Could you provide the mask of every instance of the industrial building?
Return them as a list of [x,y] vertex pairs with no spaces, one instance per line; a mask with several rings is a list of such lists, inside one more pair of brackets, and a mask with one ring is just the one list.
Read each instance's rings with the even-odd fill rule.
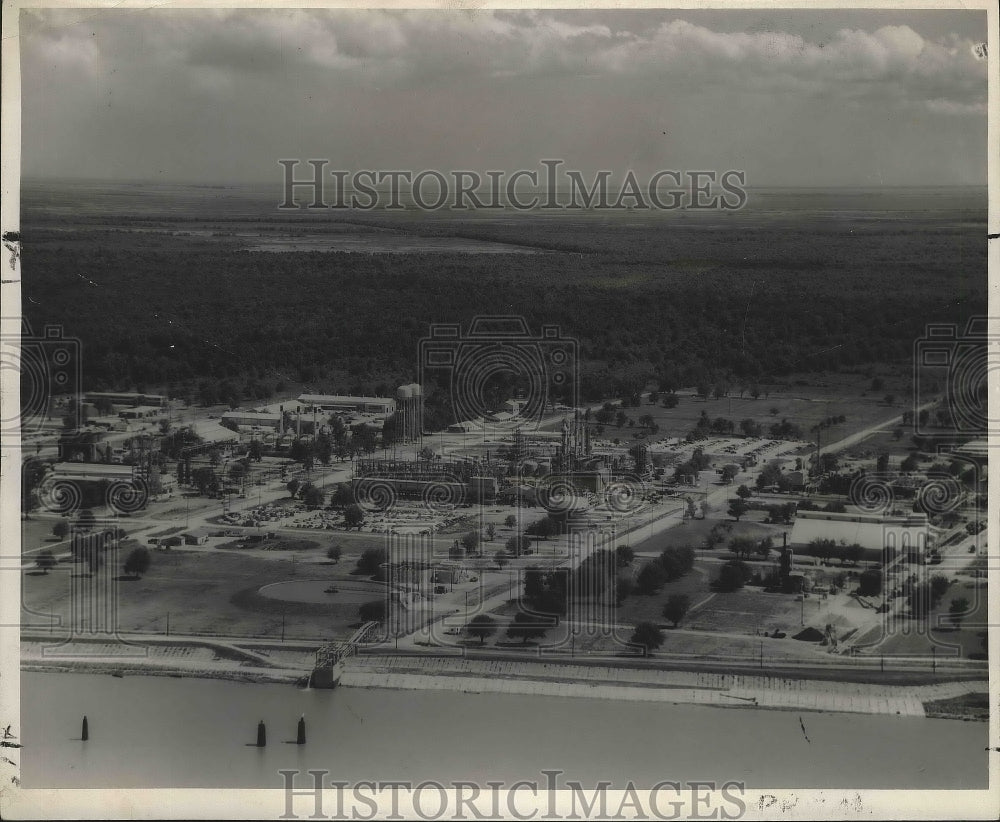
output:
[[383,414],[387,415],[396,412],[396,402],[393,398],[333,395],[303,394],[296,398],[298,402],[309,409],[313,408],[323,411],[344,411]]
[[923,513],[911,513],[900,516],[894,516],[865,512],[838,513],[818,511],[798,511],[789,541],[793,545],[806,545],[817,539],[829,539],[846,544],[858,544],[865,548],[878,550],[887,549],[921,559],[926,556],[929,538],[928,517]]
[[245,427],[267,429],[278,432],[281,428],[283,414],[279,412],[234,410],[225,412],[221,416],[222,424],[235,430]]
[[486,466],[477,461],[453,461],[359,460],[356,466],[355,477],[352,484],[356,497],[364,497],[376,483],[389,486],[397,495],[432,500],[440,498],[454,504],[476,500],[494,501],[500,488],[496,476],[483,475]]
[[140,420],[157,418],[162,416],[164,410],[161,406],[145,405],[141,405],[123,409],[118,412],[118,417],[124,420]]
[[130,407],[153,406],[159,409],[165,408],[168,403],[167,397],[162,395],[128,392],[87,392],[84,396],[84,402],[91,403],[111,402],[110,404]]

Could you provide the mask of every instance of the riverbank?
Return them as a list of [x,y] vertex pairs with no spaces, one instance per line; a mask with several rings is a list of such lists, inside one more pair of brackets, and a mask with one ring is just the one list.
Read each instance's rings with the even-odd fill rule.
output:
[[971,680],[907,686],[849,682],[835,682],[767,675],[621,668],[607,666],[452,658],[425,659],[412,657],[365,656],[349,659],[340,685],[348,687],[451,691],[608,699],[618,701],[710,705],[714,706],[925,717],[924,703],[988,692],[987,680]]
[[[978,695],[989,692],[986,679],[913,684],[834,681],[806,676],[706,671],[690,671],[517,659],[508,660],[398,655],[358,655],[347,660],[340,686],[348,688],[463,692],[588,698],[627,702],[650,702],[767,709],[961,719],[974,716]],[[303,685],[312,668],[312,653],[304,648],[280,649],[241,648],[218,642],[197,643],[189,639],[143,647],[142,654],[124,655],[120,644],[74,643],[72,655],[64,648],[58,656],[46,655],[47,644],[37,641],[22,642],[22,669],[27,672],[91,673],[124,677],[142,675],[229,680],[250,683]]]

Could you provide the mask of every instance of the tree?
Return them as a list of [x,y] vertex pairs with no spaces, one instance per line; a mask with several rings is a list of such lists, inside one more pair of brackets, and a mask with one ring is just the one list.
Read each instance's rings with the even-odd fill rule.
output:
[[69,534],[69,524],[64,520],[59,520],[53,525],[52,532],[59,540],[63,539]]
[[629,545],[621,545],[616,547],[615,552],[615,559],[617,567],[621,568],[628,567],[634,559],[635,555],[634,551]]
[[338,483],[331,495],[330,502],[331,507],[338,508],[345,508],[355,502],[354,494],[349,483]]
[[53,553],[49,550],[44,550],[36,557],[36,565],[46,576],[49,570],[55,567],[57,563]]
[[504,521],[506,527],[512,529],[517,526],[517,517],[512,514],[506,517]]
[[251,461],[258,462],[262,461],[263,453],[263,448],[262,443],[258,440],[254,439],[249,443],[248,450],[248,457]]
[[125,561],[124,566],[124,572],[129,575],[139,578],[148,570],[151,562],[151,557],[148,549],[143,546],[139,546],[131,551]]
[[749,506],[741,497],[731,500],[727,513],[737,521],[739,521],[741,517],[749,511]]
[[711,549],[725,540],[724,531],[720,524],[716,524],[706,536],[706,548]]
[[202,466],[191,472],[191,478],[193,482],[197,487],[200,494],[213,493],[218,490],[219,483],[214,468],[206,466]]
[[300,483],[298,479],[292,479],[287,483],[286,488],[288,491],[290,496],[294,498],[300,486]]
[[755,550],[757,554],[762,560],[766,561],[770,553],[774,546],[773,541],[771,537],[764,537],[757,545]]
[[716,582],[717,588],[721,591],[729,592],[741,589],[745,584],[749,576],[749,571],[743,563],[733,560],[721,565],[719,576]]
[[756,551],[757,547],[757,543],[754,539],[747,537],[737,537],[730,540],[729,546],[729,550],[733,552],[739,559],[749,559],[750,555]]
[[961,628],[961,623],[969,608],[969,600],[964,597],[957,597],[951,601],[949,608],[949,615],[952,622],[956,629]]
[[641,646],[646,654],[650,654],[655,650],[662,646],[664,639],[663,633],[656,624],[649,622],[640,622],[636,627],[630,641],[633,644]]
[[365,514],[363,509],[357,503],[352,503],[345,508],[344,513],[345,524],[348,528],[357,527],[359,531],[365,520]]
[[523,535],[521,536],[512,537],[505,542],[505,551],[509,556],[518,557],[526,550],[530,549],[531,542],[529,538]]
[[342,547],[339,545],[334,545],[327,549],[326,555],[329,560],[336,564],[339,563],[342,556]]
[[520,638],[525,645],[529,639],[542,637],[546,632],[546,627],[538,623],[533,617],[526,613],[522,612],[518,612],[514,616],[513,620],[507,631],[507,636],[512,639]]
[[242,483],[247,474],[249,469],[243,462],[237,461],[230,466],[228,473],[231,479],[238,483]]
[[686,505],[685,509],[684,518],[689,519],[694,519],[696,514],[696,506],[694,500],[690,497],[686,497]]
[[494,560],[499,570],[502,570],[504,566],[509,563],[509,555],[503,550],[497,550],[494,555]]
[[657,561],[653,561],[645,564],[639,573],[637,580],[637,588],[639,592],[647,595],[651,595],[655,593],[664,585],[667,580],[666,573],[661,563]]
[[736,492],[737,496],[745,500],[750,497],[753,493],[749,487],[743,484],[738,487]]
[[487,614],[478,614],[472,618],[467,627],[469,634],[480,639],[481,644],[484,644],[486,638],[493,635],[497,629],[495,620]]
[[469,531],[461,537],[461,542],[467,554],[470,555],[475,554],[480,542],[480,537],[478,533],[474,531]]
[[631,578],[626,575],[622,575],[615,578],[615,600],[616,606],[621,606],[634,589],[635,586]]
[[738,467],[732,464],[728,464],[721,469],[721,479],[723,484],[728,485],[732,483],[738,472]]
[[384,599],[367,601],[360,605],[358,612],[360,620],[364,623],[371,622],[381,622],[385,619],[386,611],[386,605]]
[[496,528],[493,523],[489,523],[486,527],[485,531],[486,535],[488,541],[492,541],[496,535]]
[[675,629],[682,620],[690,608],[690,599],[687,595],[681,594],[673,594],[668,597],[663,610],[663,616],[672,622]]
[[378,572],[382,564],[386,562],[388,557],[386,549],[382,548],[367,548],[362,553],[357,562],[357,570],[361,573],[367,575],[373,575]]
[[557,535],[561,532],[561,528],[559,524],[550,514],[531,524],[525,529],[525,533],[530,535],[539,537],[546,540],[551,536]]
[[947,577],[941,574],[934,574],[929,581],[933,605],[936,605],[947,591],[950,585],[950,582]]
[[694,549],[688,546],[670,547],[663,550],[657,560],[664,572],[667,582],[670,582],[688,573],[694,567],[695,553]]
[[313,510],[323,505],[324,498],[324,494],[321,488],[310,484],[303,494],[303,499],[308,510]]

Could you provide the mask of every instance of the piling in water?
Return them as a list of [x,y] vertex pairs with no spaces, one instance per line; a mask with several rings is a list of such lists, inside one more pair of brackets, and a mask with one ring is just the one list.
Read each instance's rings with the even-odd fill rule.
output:
[[89,738],[89,732],[88,721],[86,716],[84,716],[82,722],[82,728],[81,737],[83,741],[87,741]]
[[266,746],[266,730],[264,722],[261,720],[258,725],[257,734],[257,740],[256,744],[258,747],[262,747]]
[[296,742],[298,745],[302,745],[306,743],[306,733],[304,715],[303,715],[298,722],[297,731],[297,738]]

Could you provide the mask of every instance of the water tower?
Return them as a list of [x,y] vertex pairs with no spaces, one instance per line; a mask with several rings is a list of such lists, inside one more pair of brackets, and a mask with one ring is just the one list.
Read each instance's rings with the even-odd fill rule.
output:
[[397,426],[403,441],[413,441],[420,438],[422,431],[422,387],[416,383],[399,386],[396,393],[397,405]]

